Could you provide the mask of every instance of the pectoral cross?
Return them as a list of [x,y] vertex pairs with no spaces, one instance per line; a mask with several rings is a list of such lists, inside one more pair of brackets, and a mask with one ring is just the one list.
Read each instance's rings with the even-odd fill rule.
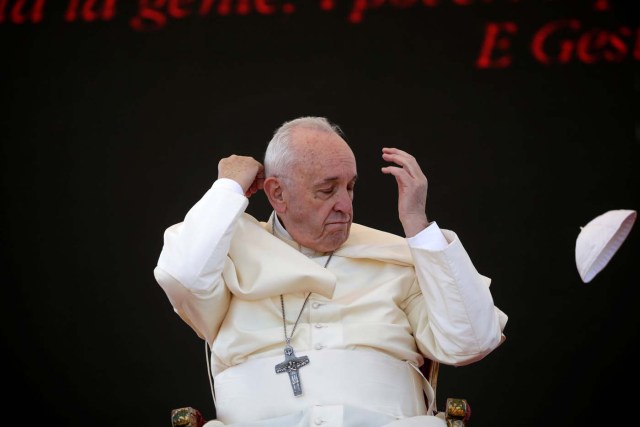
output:
[[290,345],[286,345],[284,351],[285,357],[285,361],[280,363],[275,366],[275,372],[277,373],[288,372],[294,395],[295,396],[300,396],[302,392],[300,380],[298,373],[299,368],[308,364],[309,360],[308,356],[296,357],[294,353],[293,349]]

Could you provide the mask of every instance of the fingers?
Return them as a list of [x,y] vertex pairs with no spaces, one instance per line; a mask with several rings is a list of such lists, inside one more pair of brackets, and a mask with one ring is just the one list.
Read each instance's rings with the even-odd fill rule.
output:
[[393,175],[398,179],[414,178],[415,179],[426,179],[422,171],[415,158],[405,151],[395,148],[384,147],[382,150],[382,157],[385,161],[396,164],[398,166],[387,166],[382,168],[382,172]]
[[221,159],[218,164],[218,178],[229,178],[239,183],[247,197],[255,193],[263,188],[264,180],[264,168],[262,164],[253,158],[248,156],[243,156],[233,155],[226,158]]
[[264,188],[264,181],[265,179],[264,174],[264,170],[262,169],[256,176],[256,177],[252,183],[249,188],[245,193],[246,196],[249,197]]
[[[384,147],[382,156],[384,160],[396,164],[381,168],[382,173],[393,175],[397,182],[401,204],[407,203],[407,206],[416,203],[423,203],[422,200],[426,200],[426,195],[428,187],[428,181],[414,157],[406,152],[399,149]],[[409,206],[407,210],[413,210]]]

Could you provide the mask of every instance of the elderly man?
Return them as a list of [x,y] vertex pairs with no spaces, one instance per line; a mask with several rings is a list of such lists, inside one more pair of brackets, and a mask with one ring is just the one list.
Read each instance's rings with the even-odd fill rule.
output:
[[[507,316],[494,305],[489,289],[490,280],[477,272],[455,233],[429,221],[426,214],[427,180],[414,157],[396,148],[382,148],[382,158],[390,164],[381,170],[397,180],[399,216],[406,238],[353,223],[353,197],[357,178],[356,159],[337,126],[320,117],[302,117],[282,124],[268,145],[263,164],[250,157],[233,155],[218,162],[218,179],[181,221],[165,230],[163,248],[154,274],[176,311],[210,347],[217,419],[216,425],[247,426],[362,426],[447,425],[442,419],[433,415],[435,398],[419,368],[426,358],[456,367],[481,360],[502,342]],[[274,210],[268,222],[260,222],[244,212],[250,196],[263,190]]]

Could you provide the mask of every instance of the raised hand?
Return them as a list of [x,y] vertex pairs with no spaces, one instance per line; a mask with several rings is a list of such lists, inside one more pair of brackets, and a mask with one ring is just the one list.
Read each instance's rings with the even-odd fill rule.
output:
[[263,189],[264,177],[264,169],[263,165],[252,157],[246,156],[231,155],[231,156],[221,159],[218,164],[218,178],[228,178],[238,182],[241,186],[246,196],[249,197],[258,191]]
[[383,173],[393,175],[396,180],[398,188],[398,208],[399,218],[402,224],[406,237],[413,237],[429,225],[426,213],[426,205],[428,182],[416,160],[413,156],[403,151],[396,148],[382,148],[382,159],[395,165],[384,166],[381,170]]

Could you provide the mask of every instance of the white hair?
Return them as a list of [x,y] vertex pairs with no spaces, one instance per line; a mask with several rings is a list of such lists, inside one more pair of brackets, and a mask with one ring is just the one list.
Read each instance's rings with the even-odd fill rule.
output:
[[302,128],[335,134],[342,137],[342,132],[340,128],[323,117],[305,116],[288,121],[282,124],[275,132],[266,149],[264,159],[265,177],[281,175],[285,171],[290,170],[295,160],[292,139],[292,133],[294,129]]

